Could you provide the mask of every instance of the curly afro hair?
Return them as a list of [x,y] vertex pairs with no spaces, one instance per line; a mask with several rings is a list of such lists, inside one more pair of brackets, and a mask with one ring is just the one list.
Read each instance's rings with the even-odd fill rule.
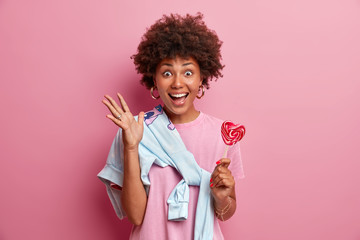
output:
[[208,29],[203,20],[203,15],[198,13],[194,16],[189,15],[181,16],[177,14],[165,15],[149,28],[143,36],[137,50],[137,54],[135,54],[131,57],[134,61],[137,72],[143,75],[140,82],[149,89],[154,86],[153,76],[155,75],[157,65],[165,58],[169,58],[173,59],[178,56],[182,58],[192,57],[197,60],[203,80],[202,84],[209,89],[209,81],[217,78],[222,77],[221,70],[225,67],[219,62],[222,59],[220,50],[222,43],[219,39],[215,31]]

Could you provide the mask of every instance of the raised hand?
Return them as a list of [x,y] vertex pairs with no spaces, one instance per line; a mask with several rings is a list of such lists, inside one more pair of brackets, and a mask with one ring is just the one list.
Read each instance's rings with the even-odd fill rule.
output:
[[111,114],[108,114],[106,117],[113,121],[116,125],[123,129],[122,134],[124,146],[127,150],[137,150],[139,143],[142,140],[143,132],[144,112],[140,112],[138,116],[138,121],[136,121],[130,110],[123,97],[118,93],[117,95],[120,102],[121,108],[114,99],[107,95],[105,95],[106,101],[105,99],[102,101],[107,107],[110,110]]
[[221,158],[217,163],[217,165],[214,170],[211,176],[210,184],[211,192],[216,202],[221,202],[226,201],[228,197],[234,197],[235,185],[235,181],[230,170],[229,171],[228,167],[230,164],[231,160],[227,158]]

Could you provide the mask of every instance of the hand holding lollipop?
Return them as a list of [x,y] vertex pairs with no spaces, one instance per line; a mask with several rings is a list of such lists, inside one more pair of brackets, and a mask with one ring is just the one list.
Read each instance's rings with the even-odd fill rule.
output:
[[245,128],[244,126],[239,124],[235,124],[230,121],[224,121],[221,127],[221,132],[224,143],[227,145],[224,153],[223,158],[226,158],[228,149],[228,147],[233,145],[237,142],[241,140],[245,134]]
[[[211,176],[210,183],[211,193],[214,199],[214,209],[217,217],[223,221],[227,218],[229,218],[228,213],[232,211],[231,216],[235,209],[230,207],[233,200],[235,201],[235,181],[230,170],[228,168],[231,161],[227,156],[228,147],[233,145],[242,139],[245,133],[245,127],[239,124],[235,124],[230,121],[224,121],[221,127],[221,133],[223,140],[226,145],[225,153],[222,158],[216,163],[217,165],[214,170]],[[227,199],[228,201],[227,205],[223,207]],[[219,203],[219,206],[215,205]],[[219,207],[222,205],[220,209]]]

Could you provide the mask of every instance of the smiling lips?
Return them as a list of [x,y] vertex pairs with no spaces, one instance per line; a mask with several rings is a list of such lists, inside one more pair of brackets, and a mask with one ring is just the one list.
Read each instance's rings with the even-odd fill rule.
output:
[[184,104],[185,101],[187,96],[188,96],[188,93],[181,93],[177,94],[169,94],[169,95],[171,99],[174,104],[179,106],[180,105]]

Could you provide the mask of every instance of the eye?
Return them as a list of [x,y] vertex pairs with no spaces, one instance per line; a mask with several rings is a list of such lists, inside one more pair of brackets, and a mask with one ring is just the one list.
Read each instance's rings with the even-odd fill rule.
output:
[[186,71],[185,74],[185,76],[191,76],[193,74],[192,71]]
[[164,75],[162,76],[169,77],[172,75],[170,71],[166,71],[162,74]]

